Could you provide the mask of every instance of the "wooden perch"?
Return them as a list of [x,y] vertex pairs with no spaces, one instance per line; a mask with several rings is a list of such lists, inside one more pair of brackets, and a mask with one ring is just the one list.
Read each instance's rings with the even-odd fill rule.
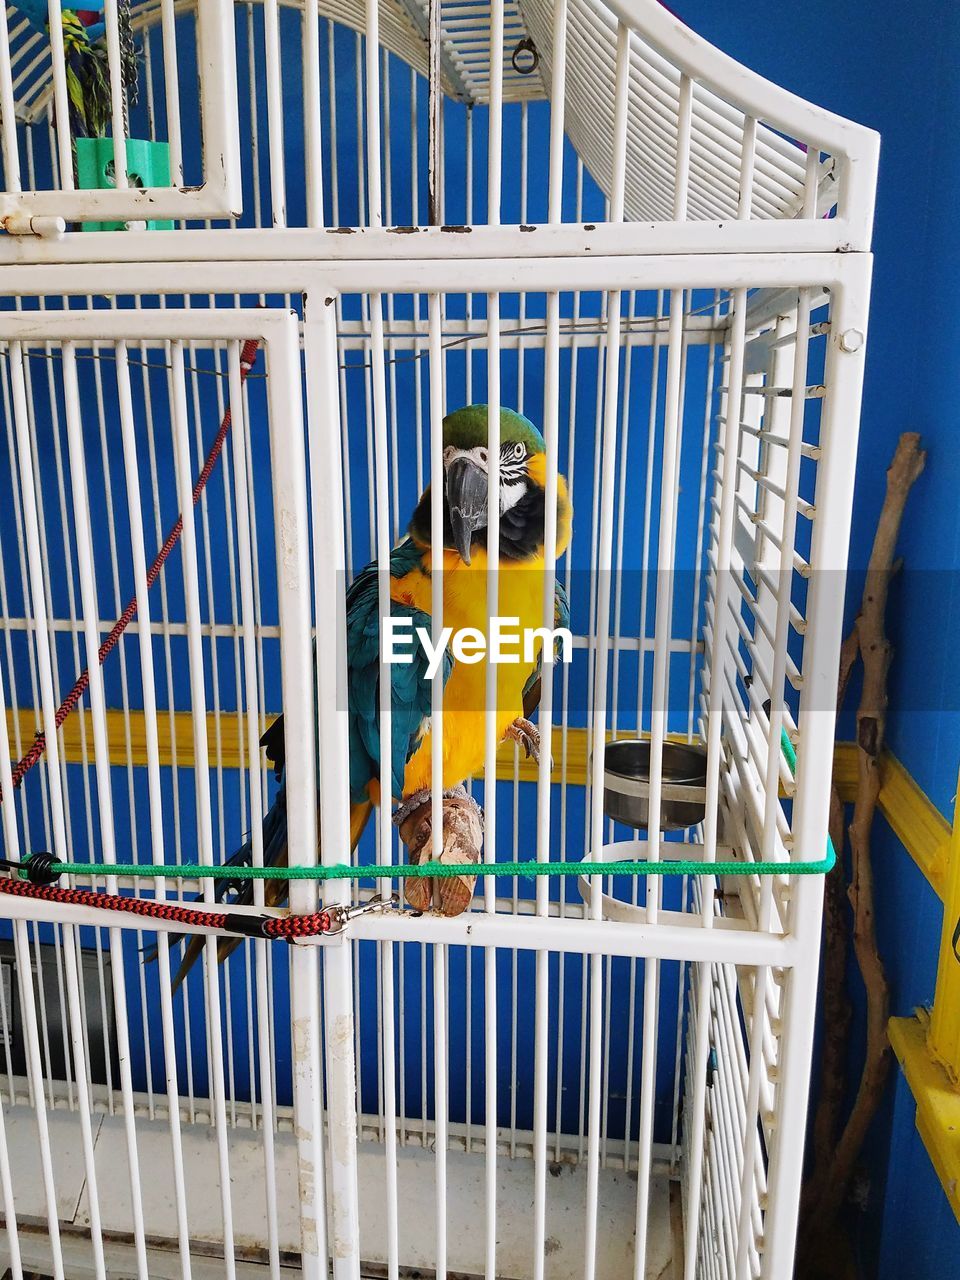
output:
[[[483,841],[483,830],[478,808],[466,794],[462,796],[446,796],[443,801],[443,842],[439,855],[434,855],[432,807],[430,799],[410,813],[400,826],[400,835],[407,846],[411,863],[415,865],[435,859],[441,863],[455,864],[480,861]],[[459,875],[447,877],[408,878],[403,882],[406,901],[416,910],[424,912],[434,909],[446,916],[456,916],[469,909],[477,876]]]
[[[842,1071],[846,1050],[846,1026],[842,1011],[846,996],[838,995],[845,981],[844,966],[838,966],[828,932],[824,984],[825,1043],[823,1087],[815,1124],[815,1170],[805,1194],[806,1237],[814,1230],[822,1237],[837,1218],[868,1129],[880,1103],[890,1068],[890,1049],[887,1035],[889,989],[876,938],[873,875],[870,836],[881,785],[880,758],[884,745],[887,702],[887,681],[892,655],[884,624],[890,578],[895,570],[895,549],[907,498],[926,461],[917,433],[903,433],[887,475],[887,487],[870,558],[861,609],[843,651],[840,676],[840,703],[858,653],[863,665],[863,687],[857,715],[858,784],[853,816],[849,829],[852,875],[848,896],[853,915],[853,946],[866,995],[867,1015],[865,1059],[854,1105],[838,1140],[834,1140],[844,1085]],[[828,930],[847,929],[837,894],[838,883],[828,887],[825,911]],[[835,844],[842,833],[842,809],[836,796],[831,807],[831,828]],[[841,1010],[836,1028],[831,1021],[831,1011]]]

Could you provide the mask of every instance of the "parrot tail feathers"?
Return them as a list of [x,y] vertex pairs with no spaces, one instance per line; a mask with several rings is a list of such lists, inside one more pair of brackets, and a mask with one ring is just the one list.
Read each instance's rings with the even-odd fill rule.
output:
[[[285,790],[282,785],[262,822],[263,862],[265,866],[285,866],[287,855],[287,820]],[[251,905],[254,899],[254,880],[236,878],[217,879],[215,890],[215,901],[229,907]],[[174,992],[180,987],[203,951],[206,939],[204,935],[192,935],[187,943],[183,957],[172,984]],[[223,865],[230,867],[247,867],[253,864],[253,840],[249,836],[240,847]],[[287,895],[287,880],[267,880],[264,897],[270,905],[280,905]],[[222,963],[243,940],[239,937],[227,937],[218,940],[218,961]],[[157,948],[144,953],[144,962],[150,962],[156,958]],[[171,945],[178,945],[186,935],[171,936]]]
[[[172,993],[176,993],[185,980],[192,967],[203,952],[207,939],[205,935],[194,935],[190,940],[185,950],[183,958],[172,983]],[[218,964],[222,964],[243,940],[240,936],[219,938],[217,946],[217,956]]]
[[180,988],[194,964],[202,953],[206,938],[202,935],[193,935],[187,944],[180,965],[172,982],[172,990],[174,994]]
[[[287,820],[285,794],[282,786],[263,820],[262,829],[264,866],[285,866],[287,861]],[[252,880],[229,880],[217,880],[216,898],[219,903],[231,894],[227,905],[250,905],[254,897]],[[187,943],[182,960],[172,983],[173,992],[177,991],[204,950],[206,939],[204,935],[192,935]],[[355,848],[370,816],[373,806],[370,800],[351,806],[351,847]],[[288,880],[269,879],[264,882],[264,902],[269,907],[281,906],[287,898]],[[236,867],[252,865],[253,857],[252,841],[249,837],[224,865]],[[241,937],[226,937],[218,939],[217,962],[222,963],[240,945]],[[145,963],[156,959],[157,951],[155,947],[144,953]],[[184,934],[171,938],[171,946],[184,940]]]

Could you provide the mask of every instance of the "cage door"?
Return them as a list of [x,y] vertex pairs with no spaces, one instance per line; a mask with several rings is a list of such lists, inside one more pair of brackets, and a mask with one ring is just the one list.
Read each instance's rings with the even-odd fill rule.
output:
[[[241,207],[240,162],[233,0],[203,0],[193,12],[176,15],[173,5],[142,13],[130,0],[110,0],[93,10],[75,9],[51,0],[50,4],[16,3],[0,7],[0,107],[3,179],[0,194],[0,225],[9,233],[57,237],[68,223],[89,231],[172,227],[172,220],[238,215]],[[150,41],[149,25],[162,25],[162,39]]]
[[[316,770],[305,455],[298,324],[290,310],[172,309],[6,313],[0,322],[0,384],[16,509],[1,522],[9,615],[22,607],[23,620],[0,660],[0,724],[26,724],[45,733],[46,754],[15,791],[6,760],[1,768],[3,849],[10,859],[38,848],[42,829],[56,857],[108,864],[99,876],[77,875],[78,886],[101,883],[143,897],[177,898],[174,882],[157,889],[155,866],[221,862],[218,826],[232,824],[232,840],[255,824],[242,818],[222,760],[231,718],[245,741],[247,804],[262,804],[269,772],[258,746],[264,712],[283,705],[288,736],[285,787],[290,865],[316,859]],[[229,985],[212,935],[182,991],[173,991],[166,938],[144,937],[144,920],[128,912],[99,911],[110,945],[104,1006],[113,1016],[114,1084],[124,1120],[129,1202],[112,1204],[93,1146],[101,1097],[86,1083],[94,1017],[73,957],[88,942],[63,921],[76,1118],[75,1145],[83,1154],[93,1268],[102,1272],[111,1232],[131,1232],[138,1258],[175,1230],[184,1271],[198,1240],[222,1249],[227,1277],[244,1238],[255,1235],[272,1261],[299,1246],[307,1275],[319,1274],[326,1256],[317,950],[301,947],[273,956],[275,971],[290,965],[289,1002],[270,1003],[268,941],[256,941],[247,1003],[255,1009],[259,1052],[251,1051],[257,1176],[243,1186],[252,1153],[236,1119],[246,1110],[235,1089],[246,1037],[235,1032]],[[52,1169],[45,1119],[54,1095],[36,1047],[47,1035],[46,1014],[23,994],[31,1123],[39,1130],[38,1159]],[[217,645],[225,635],[240,642],[235,717],[217,702]],[[116,615],[110,577],[138,602],[122,654],[101,657],[103,636]],[[17,1212],[46,1221],[53,1253],[69,1235],[55,1200],[30,1202],[30,1178],[17,1181]],[[158,1157],[141,1104],[145,1088],[164,1089],[168,1142]],[[147,565],[164,536],[153,528],[156,506],[163,527],[181,531],[154,592]],[[6,898],[0,914],[13,923],[19,973],[29,973],[24,904]],[[79,667],[90,673],[83,705],[58,731],[58,707]],[[189,998],[197,1043],[209,1045],[190,1061],[177,1028]],[[295,1170],[301,1190],[291,1222],[276,1169]],[[214,481],[200,494],[197,463],[219,437],[224,454],[201,470]],[[315,885],[299,880],[292,907],[307,910],[316,897]],[[206,1194],[196,1194],[202,1149],[214,1154]],[[87,732],[81,759],[71,755],[73,724]],[[109,865],[134,863],[135,876],[119,884]],[[239,580],[239,619],[223,613],[237,598],[228,579]],[[146,966],[142,952],[156,941],[159,963]],[[200,895],[212,904],[215,886],[207,879]],[[183,733],[167,734],[169,723],[182,715]],[[183,1152],[178,1168],[166,1163],[170,1149]],[[201,1142],[196,1119],[210,1116]],[[243,440],[258,442],[247,462]],[[149,375],[150,397],[137,384]]]

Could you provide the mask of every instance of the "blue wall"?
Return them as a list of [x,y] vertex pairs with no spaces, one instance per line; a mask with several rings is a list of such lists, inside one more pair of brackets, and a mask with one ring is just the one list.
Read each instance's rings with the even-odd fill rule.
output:
[[[952,638],[960,623],[960,448],[957,444],[957,393],[960,388],[960,315],[953,296],[958,266],[957,210],[960,205],[960,153],[947,123],[957,120],[960,99],[960,10],[925,0],[908,10],[887,0],[838,4],[833,0],[783,0],[777,5],[759,5],[756,0],[670,0],[681,19],[727,52],[806,98],[878,129],[883,137],[874,249],[876,258],[851,564],[865,565],[883,493],[884,470],[902,430],[919,430],[928,451],[927,470],[914,490],[900,542],[906,570],[892,592],[888,626],[897,653],[890,683],[889,744],[938,807],[950,819],[960,757],[960,685],[952,669]],[[913,1101],[903,1079],[896,1079],[869,1151],[872,1189],[862,1252],[864,1272],[889,1280],[921,1280],[958,1274],[960,1231],[915,1129]],[[933,997],[942,911],[939,902],[895,837],[880,819],[875,843],[880,941],[891,981],[893,1013],[904,1014]],[[855,575],[847,595],[851,617],[858,597]]]

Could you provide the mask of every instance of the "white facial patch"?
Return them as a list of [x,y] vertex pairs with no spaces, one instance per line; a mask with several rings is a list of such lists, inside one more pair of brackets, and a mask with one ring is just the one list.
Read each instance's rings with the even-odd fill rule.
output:
[[[501,450],[500,471],[500,510],[502,514],[515,506],[523,497],[527,489],[525,474],[525,449],[522,457],[518,458],[514,452],[515,446],[506,444]],[[444,451],[444,465],[447,469],[455,459],[461,457],[468,458],[483,471],[488,471],[488,458],[487,449],[483,446],[477,446],[469,450],[459,449],[453,446],[447,446]]]
[[501,482],[500,491],[501,498],[500,503],[501,514],[510,509],[523,497],[526,490],[526,482],[522,479],[508,479]]

